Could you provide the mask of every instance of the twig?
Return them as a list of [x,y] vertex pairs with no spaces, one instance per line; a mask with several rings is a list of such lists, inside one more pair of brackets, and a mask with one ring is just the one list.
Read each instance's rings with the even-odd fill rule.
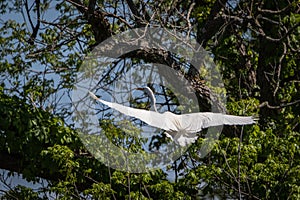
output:
[[300,103],[300,100],[296,100],[296,101],[284,104],[283,104],[276,106],[269,105],[268,101],[266,101],[260,104],[258,107],[261,108],[265,106],[266,106],[271,109],[279,109],[284,107],[291,106],[295,104]]

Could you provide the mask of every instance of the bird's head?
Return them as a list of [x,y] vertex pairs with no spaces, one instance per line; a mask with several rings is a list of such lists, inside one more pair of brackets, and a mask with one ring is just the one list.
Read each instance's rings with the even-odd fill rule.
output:
[[139,88],[134,88],[134,90],[137,90],[144,91],[145,88],[141,87],[137,87]]
[[151,91],[153,93],[151,89],[147,86],[143,87],[139,87],[134,89],[136,90],[145,91],[143,92]]
[[139,90],[145,92],[151,99],[152,101],[154,99],[155,102],[154,93],[150,88],[151,87],[145,86],[147,87],[141,87],[135,88],[135,90]]

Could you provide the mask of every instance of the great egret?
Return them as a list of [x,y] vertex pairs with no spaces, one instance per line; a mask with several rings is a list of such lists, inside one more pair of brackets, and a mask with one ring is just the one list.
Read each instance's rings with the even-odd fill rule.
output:
[[[90,96],[94,99],[109,107],[114,109],[118,111],[123,114],[133,117],[137,118],[151,126],[166,130],[165,134],[181,146],[185,146],[190,144],[194,142],[198,137],[196,133],[200,131],[205,128],[213,126],[228,125],[242,125],[251,124],[255,123],[253,116],[240,116],[228,115],[220,113],[204,112],[185,114],[180,115],[169,112],[159,113],[156,108],[155,104],[156,100],[153,93],[149,87],[146,87],[142,89],[148,94],[150,98],[155,111],[151,111],[140,109],[133,108],[121,105],[116,103],[108,102],[99,98],[95,96],[95,94],[89,91]],[[136,88],[140,90],[141,88]]]

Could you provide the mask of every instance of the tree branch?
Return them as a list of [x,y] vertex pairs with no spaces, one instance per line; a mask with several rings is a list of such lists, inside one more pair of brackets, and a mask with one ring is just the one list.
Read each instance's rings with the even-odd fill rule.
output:
[[269,102],[267,101],[264,102],[259,105],[258,107],[261,108],[266,106],[267,108],[274,109],[281,109],[281,108],[290,106],[300,103],[300,100],[296,100],[296,101],[288,103],[275,106],[269,105]]
[[84,6],[80,1],[81,0],[66,0],[73,5],[86,17],[88,22],[91,26],[96,42],[96,45],[100,43],[111,36],[112,34],[112,30],[111,30],[109,21],[105,19],[105,16],[103,12],[99,10],[95,10],[96,1],[94,0],[90,0],[88,7]]
[[[225,7],[228,0],[216,0],[212,8],[209,16],[204,26],[205,27],[200,27],[200,25],[198,25],[197,29],[197,42],[204,46],[205,47],[208,41],[218,32],[219,32],[220,28],[224,25],[225,21],[224,19],[219,16],[218,18],[218,16],[220,11]],[[199,2],[197,1],[196,0],[196,5],[199,6]]]
[[30,14],[30,10],[28,6],[28,1],[26,0],[25,5],[25,7],[28,19],[29,19],[29,22],[32,28],[32,33],[29,40],[28,39],[29,44],[33,45],[34,43],[34,41],[38,33],[40,26],[40,0],[35,0],[36,5],[37,21],[36,25],[33,24]]

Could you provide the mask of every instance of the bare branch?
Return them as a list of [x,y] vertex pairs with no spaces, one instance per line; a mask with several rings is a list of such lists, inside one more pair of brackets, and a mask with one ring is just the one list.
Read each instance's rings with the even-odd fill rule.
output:
[[95,10],[94,6],[95,2],[91,1],[89,5],[90,8],[89,8],[85,6],[78,0],[67,0],[68,2],[77,7],[77,8],[82,14],[86,16],[89,23],[90,24],[96,40],[96,44],[98,44],[112,35],[112,31],[110,27],[110,23],[105,19],[104,13],[100,10]]
[[257,8],[259,12],[263,13],[276,14],[280,14],[289,10],[289,8],[291,8],[293,4],[287,4],[289,5],[284,8],[280,10],[274,10],[262,9],[259,7]]
[[28,1],[26,0],[25,3],[25,7],[28,19],[32,29],[32,33],[29,40],[28,39],[29,44],[33,45],[34,43],[34,41],[38,33],[40,26],[40,0],[35,0],[36,8],[37,21],[36,25],[33,24],[30,14],[30,10],[28,6]]
[[219,30],[224,24],[224,19],[220,17],[218,17],[220,11],[225,8],[227,1],[228,0],[217,0],[212,8],[209,16],[203,28],[198,25],[197,40],[197,41],[205,47],[208,40],[212,38]]
[[131,0],[126,0],[127,3],[135,19],[138,26],[139,27],[143,26],[142,25],[142,18],[139,13],[133,1]]
[[300,100],[297,100],[292,102],[284,104],[283,104],[276,106],[269,105],[268,101],[266,101],[260,104],[258,107],[261,108],[266,106],[267,108],[274,109],[281,109],[281,108],[290,106],[300,103]]

